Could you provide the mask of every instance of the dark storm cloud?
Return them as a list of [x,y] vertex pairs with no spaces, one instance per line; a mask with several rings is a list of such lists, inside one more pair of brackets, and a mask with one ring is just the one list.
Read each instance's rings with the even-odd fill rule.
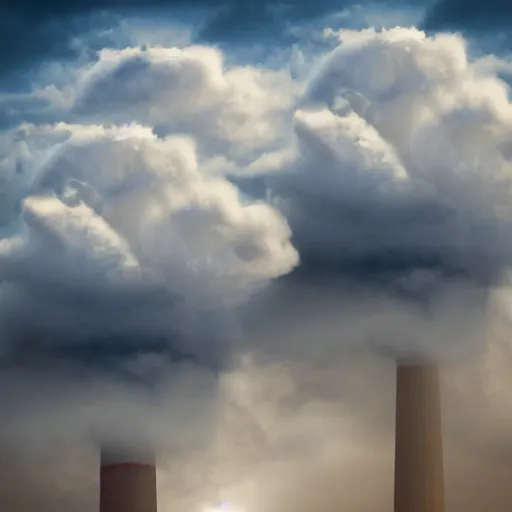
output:
[[[137,297],[128,289],[114,298],[109,290],[89,295],[76,293],[71,289],[56,291],[49,298],[44,283],[31,283],[29,293],[33,304],[46,294],[49,308],[46,313],[50,322],[55,322],[56,327],[52,330],[38,322],[29,322],[20,318],[10,318],[8,322],[9,336],[13,340],[9,348],[0,359],[0,371],[20,370],[63,374],[72,379],[88,378],[93,375],[103,374],[120,381],[150,387],[160,381],[171,366],[183,364],[192,364],[214,372],[218,371],[223,358],[221,345],[210,342],[207,346],[216,350],[200,356],[187,349],[184,334],[173,332],[171,328],[156,327],[159,316],[169,317],[180,298],[157,298],[161,294],[155,290]],[[72,321],[68,323],[51,312],[67,308],[72,304],[85,315],[95,319],[95,323],[88,328],[83,325],[77,328]],[[126,316],[138,317],[146,316],[149,308],[154,311],[150,315],[155,329],[126,324]],[[158,363],[147,366],[138,362],[145,358],[151,358]]]
[[[299,24],[311,21],[359,4],[353,0],[311,2],[304,0],[292,0],[285,2],[273,0],[250,1],[230,0],[86,0],[76,1],[54,0],[46,2],[24,0],[0,8],[0,44],[7,49],[0,57],[1,88],[19,88],[28,81],[29,72],[41,63],[54,59],[72,59],[78,56],[93,57],[96,50],[106,45],[115,46],[116,42],[104,31],[128,16],[142,16],[151,19],[167,19],[173,23],[184,22],[193,26],[194,38],[199,41],[220,43],[233,42],[267,42],[271,40],[290,43],[296,39],[292,28]],[[467,3],[460,0],[442,0],[430,7],[424,22],[426,28],[434,29],[454,27],[460,29],[503,27],[512,17],[512,9],[505,0]],[[362,7],[384,6],[399,9],[406,7],[423,8],[432,5],[431,0],[394,0],[390,2],[377,1],[363,2]]]
[[[195,40],[219,43],[234,41],[245,42],[293,41],[296,37],[290,29],[295,25],[322,17],[358,4],[353,0],[324,0],[320,2],[311,2],[307,0],[292,0],[285,2],[270,0],[255,1],[227,0],[83,0],[76,1],[52,0],[43,3],[36,0],[23,0],[0,8],[0,45],[6,49],[0,57],[0,73],[4,78],[0,86],[15,89],[24,84],[30,76],[30,72],[41,63],[54,59],[71,59],[79,56],[92,57],[95,51],[104,46],[115,46],[116,42],[105,31],[121,20],[131,16],[145,17],[149,19],[166,19],[173,23],[185,22],[193,27]],[[392,5],[399,8],[406,5],[421,6],[423,0],[392,0]],[[370,6],[384,4],[382,0],[363,3]]]
[[470,2],[462,0],[439,0],[428,11],[424,21],[424,26],[428,29],[452,29],[486,31],[500,29],[505,29],[512,20],[512,3],[507,0],[501,0],[479,1]]
[[351,0],[336,1],[332,0],[325,0],[321,3],[313,3],[306,0],[293,0],[289,2],[276,2],[275,0],[253,1],[244,2],[236,0],[231,0],[224,5],[212,18],[199,35],[201,39],[213,41],[252,39],[259,36],[265,35],[270,38],[293,39],[292,35],[286,29],[293,23],[314,19],[331,12],[338,11],[355,3]]
[[[0,66],[3,75],[8,75],[12,82],[11,88],[18,88],[27,77],[26,70],[37,66],[42,62],[54,59],[69,59],[76,58],[85,50],[92,52],[105,45],[105,35],[100,31],[115,25],[123,16],[138,15],[161,18],[166,17],[175,22],[180,19],[184,10],[196,12],[192,22],[200,32],[199,39],[216,41],[249,36],[256,29],[268,32],[279,32],[281,25],[278,13],[273,13],[271,1],[239,3],[234,0],[223,0],[219,2],[208,0],[94,0],[72,1],[53,0],[48,2],[24,1],[0,8],[0,45],[8,50],[1,53]],[[202,31],[198,26],[201,22],[200,13],[211,12],[211,22]],[[304,7],[307,3],[292,7],[291,13]],[[109,45],[115,45],[115,41],[109,41]]]
[[[0,9],[0,44],[5,50],[0,57],[0,68],[2,76],[10,80],[1,82],[2,87],[18,88],[25,83],[33,72],[41,63],[54,59],[65,59],[70,60],[79,56],[85,51],[93,52],[105,45],[105,37],[101,31],[115,24],[124,13],[123,9],[133,12],[142,7],[149,9],[170,4],[164,0],[151,0],[144,2],[127,0],[87,1],[73,1],[51,0],[47,2],[25,1],[4,5]],[[182,0],[174,0],[173,5],[183,4]],[[86,37],[87,45],[80,37]]]

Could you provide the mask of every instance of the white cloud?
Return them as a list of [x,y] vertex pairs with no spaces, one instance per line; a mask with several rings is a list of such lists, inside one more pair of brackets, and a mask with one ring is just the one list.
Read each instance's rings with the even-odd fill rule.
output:
[[84,76],[78,87],[74,111],[101,120],[111,120],[118,123],[137,122],[155,127],[162,134],[182,132],[194,135],[205,150],[213,154],[220,152],[233,158],[245,159],[285,138],[289,133],[285,122],[300,89],[299,84],[293,82],[286,71],[274,71],[250,66],[225,68],[221,51],[208,47],[190,46],[182,49],[154,47],[143,50],[139,48],[128,48],[124,50],[104,50],[100,53],[98,62]]
[[[69,343],[103,331],[132,336],[138,331],[143,348],[145,332],[150,337],[168,336],[169,330],[181,331],[184,343],[201,359],[215,349],[214,337],[230,337],[220,316],[226,305],[244,298],[255,288],[292,269],[298,263],[298,256],[290,241],[291,233],[285,219],[269,205],[242,197],[237,188],[221,176],[209,176],[202,173],[194,140],[185,136],[158,137],[145,127],[134,125],[106,128],[99,125],[62,125],[24,128],[32,178],[25,189],[19,234],[3,240],[0,250],[4,280],[9,283],[2,298],[4,326],[9,326],[4,342],[14,341],[20,330],[39,332],[39,339],[54,338]],[[126,303],[140,304],[138,315],[132,315]],[[216,321],[201,310],[219,310]],[[203,338],[208,329],[218,329],[217,333],[210,332],[207,344]],[[43,289],[48,289],[46,301],[41,302]],[[184,303],[176,306],[176,296]]]
[[31,169],[32,182],[28,194],[50,190],[70,209],[84,203],[125,241],[134,260],[176,290],[186,290],[197,299],[213,292],[225,296],[288,272],[298,262],[286,221],[269,205],[245,197],[224,177],[228,172],[242,177],[246,171],[265,175],[275,205],[287,217],[300,250],[309,265],[337,266],[335,272],[366,272],[366,261],[378,261],[383,273],[399,270],[401,287],[407,281],[413,287],[442,282],[415,278],[424,271],[464,273],[482,285],[499,281],[510,262],[512,240],[508,234],[511,221],[509,140],[511,135],[512,118],[506,85],[489,70],[469,59],[463,37],[443,33],[432,38],[417,29],[397,28],[389,30],[340,31],[340,45],[325,57],[306,88],[287,73],[258,67],[225,66],[221,51],[209,47],[103,49],[96,64],[80,72],[74,96],[73,124],[25,125],[16,131],[23,140],[25,166]]
[[283,210],[288,216],[302,251],[317,253],[322,260],[329,259],[327,246],[332,247],[332,258],[342,263],[345,257],[368,257],[390,251],[398,258],[410,258],[413,268],[424,258],[464,270],[485,281],[503,277],[503,269],[510,264],[512,240],[508,234],[511,221],[512,163],[504,150],[512,134],[512,108],[505,83],[490,73],[484,74],[468,59],[464,40],[455,34],[430,37],[415,29],[396,28],[391,30],[340,31],[340,46],[329,54],[309,85],[310,111],[297,113],[295,127],[298,143],[296,158],[286,162],[287,172],[281,179],[278,171],[273,177]]
[[227,66],[220,50],[203,46],[108,49],[101,50],[96,64],[82,70],[73,95],[72,122],[49,125],[25,125],[16,130],[23,143],[22,159],[31,183],[26,195],[50,190],[70,209],[84,203],[125,241],[134,260],[166,283],[197,298],[214,291],[223,296],[289,272],[297,262],[287,222],[269,205],[243,196],[225,175],[263,174],[275,205],[290,222],[294,238],[312,273],[336,266],[335,272],[353,274],[364,280],[371,263],[398,274],[397,283],[418,287],[443,285],[442,281],[416,277],[441,271],[486,285],[498,283],[511,262],[511,159],[512,111],[506,85],[495,74],[495,69],[468,58],[465,40],[460,35],[442,34],[431,37],[413,27],[387,30],[346,30],[335,33],[341,42],[319,65],[306,88],[286,72],[251,66]]

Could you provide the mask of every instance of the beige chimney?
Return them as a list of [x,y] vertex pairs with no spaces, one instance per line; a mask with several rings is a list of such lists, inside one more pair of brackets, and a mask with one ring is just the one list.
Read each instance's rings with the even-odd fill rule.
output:
[[394,512],[444,512],[445,508],[440,394],[437,366],[427,363],[399,363],[397,369],[395,455]]

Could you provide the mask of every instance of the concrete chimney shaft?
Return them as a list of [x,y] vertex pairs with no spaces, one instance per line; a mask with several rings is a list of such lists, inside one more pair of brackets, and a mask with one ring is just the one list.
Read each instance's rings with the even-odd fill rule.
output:
[[100,512],[157,512],[156,468],[154,458],[146,454],[114,449],[103,449],[101,455],[100,486]]
[[394,512],[444,512],[445,508],[442,440],[441,410],[438,371],[436,365],[416,363],[399,363],[397,369],[396,411],[395,456]]

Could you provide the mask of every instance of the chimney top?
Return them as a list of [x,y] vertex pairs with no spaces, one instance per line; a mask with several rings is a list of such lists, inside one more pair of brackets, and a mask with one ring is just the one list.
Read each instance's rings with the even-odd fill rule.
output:
[[152,450],[138,446],[115,445],[110,444],[107,446],[103,446],[101,450],[101,466],[105,466],[119,464],[135,463],[140,464],[155,465],[155,455]]

